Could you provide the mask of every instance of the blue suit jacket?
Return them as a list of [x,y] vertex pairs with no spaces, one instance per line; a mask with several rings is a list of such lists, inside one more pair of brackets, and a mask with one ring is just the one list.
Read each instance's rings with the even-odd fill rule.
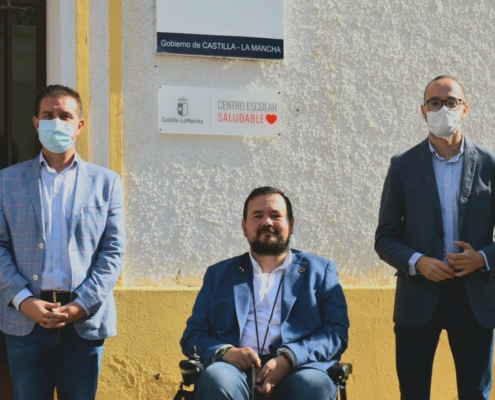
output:
[[[271,354],[275,355],[278,348],[282,346],[289,347],[296,355],[298,365],[325,370],[340,359],[341,355],[347,347],[349,323],[344,295],[338,280],[335,264],[330,260],[311,254],[293,250],[293,262],[286,268],[282,289],[281,339],[270,345]],[[252,267],[249,257],[237,256],[209,267],[206,272],[203,285],[199,293],[181,341],[183,353],[188,355],[194,345],[205,364],[209,364],[216,350],[227,344],[238,347],[247,319],[252,300],[252,281],[250,271]]]
[[[379,221],[375,238],[375,249],[382,260],[398,270],[394,320],[398,324],[409,326],[422,326],[430,320],[436,308],[442,283],[432,282],[420,275],[410,276],[408,272],[408,261],[415,251],[427,256],[442,260],[444,248],[442,215],[440,200],[428,141],[426,140],[405,152],[393,157],[384,185],[380,208]],[[464,280],[469,300],[476,318],[481,325],[489,329],[495,329],[495,246],[494,241],[495,213],[495,190],[492,190],[492,182],[495,182],[495,155],[465,138],[465,147],[459,200],[458,223],[459,240],[469,243],[476,250],[483,250],[492,269],[488,272],[476,271],[465,276]]]
[[[88,339],[100,339],[116,335],[116,310],[112,290],[119,278],[123,262],[125,237],[122,183],[118,175],[110,170],[88,163],[80,159],[77,174],[73,208],[69,224],[69,254],[72,271],[72,290],[90,309],[91,315],[74,322],[75,328],[81,337]],[[11,335],[27,335],[34,327],[34,321],[11,305],[11,301],[24,287],[28,287],[35,297],[39,298],[41,290],[41,277],[44,260],[44,230],[42,220],[42,207],[40,191],[40,174],[39,157],[0,171],[0,330]]]

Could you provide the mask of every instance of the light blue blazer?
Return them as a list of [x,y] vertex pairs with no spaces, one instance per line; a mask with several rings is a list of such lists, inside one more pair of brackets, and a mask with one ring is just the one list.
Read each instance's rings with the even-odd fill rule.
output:
[[[332,261],[312,254],[292,250],[293,254],[293,262],[287,267],[282,287],[281,338],[270,345],[271,354],[275,355],[278,348],[282,346],[289,347],[296,356],[298,366],[310,367],[325,370],[337,362],[347,347],[349,323],[345,298],[337,276],[336,266]],[[250,271],[252,267],[249,257],[237,256],[209,267],[206,272],[203,285],[199,293],[181,341],[182,350],[185,355],[190,354],[192,346],[196,346],[203,363],[207,366],[217,350],[228,343],[237,347],[246,324],[252,300],[252,281]]]
[[[125,226],[122,183],[118,175],[114,172],[79,159],[73,208],[69,224],[69,254],[72,271],[72,290],[89,308],[92,314],[75,322],[74,326],[80,336],[87,339],[101,339],[116,335],[116,311],[114,297],[112,291],[119,278],[123,263],[125,240]],[[0,329],[7,334],[22,336],[30,333],[36,323],[22,312],[15,309],[10,302],[26,286],[36,298],[40,296],[41,276],[44,262],[45,240],[42,219],[41,187],[39,157],[0,171]]]

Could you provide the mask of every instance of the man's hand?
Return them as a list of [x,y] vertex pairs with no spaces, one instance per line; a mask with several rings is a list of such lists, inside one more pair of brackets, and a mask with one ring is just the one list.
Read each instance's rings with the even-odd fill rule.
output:
[[450,266],[441,261],[431,257],[421,256],[416,263],[415,268],[424,276],[429,280],[436,282],[454,278],[455,272]]
[[[51,303],[32,297],[28,297],[20,304],[19,309],[23,312],[34,321],[42,325],[43,326],[43,320],[44,316],[52,311],[50,310],[60,307],[60,303]],[[44,328],[56,328],[59,326],[53,326],[49,325]]]
[[482,254],[478,251],[474,250],[470,244],[460,241],[454,241],[454,244],[464,249],[464,253],[452,254],[447,254],[447,259],[450,265],[455,271],[454,276],[457,277],[461,277],[466,275],[484,266],[485,266],[485,260]]
[[248,347],[244,348],[239,348],[233,347],[226,352],[222,359],[222,360],[231,364],[243,371],[247,370],[247,369],[252,367],[259,368],[261,367],[261,361],[258,355],[252,349]]
[[20,306],[20,310],[30,317],[34,321],[38,323],[43,327],[47,329],[60,328],[64,327],[68,323],[73,322],[85,316],[87,314],[84,310],[77,302],[73,302],[61,307],[60,303],[50,303],[33,297],[29,297],[22,302]]
[[41,326],[48,328],[55,327],[62,327],[77,320],[86,316],[86,312],[80,304],[76,302],[70,302],[64,306],[53,308],[47,313],[43,315]]
[[289,363],[286,358],[282,356],[279,356],[268,361],[260,371],[256,380],[256,386],[259,393],[268,398],[272,393],[275,386],[283,380],[287,374],[291,371],[292,367]]

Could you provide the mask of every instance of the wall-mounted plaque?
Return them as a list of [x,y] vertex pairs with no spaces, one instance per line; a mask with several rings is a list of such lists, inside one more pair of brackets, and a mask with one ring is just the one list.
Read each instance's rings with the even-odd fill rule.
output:
[[281,134],[281,96],[279,91],[264,91],[186,87],[160,85],[158,89],[157,102],[158,132],[163,133],[223,135],[272,137]]
[[283,59],[284,52],[283,29],[283,0],[184,0],[180,1],[172,0],[156,0],[157,53],[199,56],[208,56],[259,59]]

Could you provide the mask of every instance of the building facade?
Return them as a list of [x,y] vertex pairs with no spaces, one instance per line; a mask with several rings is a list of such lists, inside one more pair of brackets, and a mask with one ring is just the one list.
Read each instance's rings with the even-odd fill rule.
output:
[[[428,132],[420,113],[424,87],[435,75],[452,74],[464,84],[471,109],[462,131],[482,146],[495,151],[492,132],[495,121],[495,81],[493,39],[495,35],[495,14],[492,0],[461,1],[421,0],[411,3],[398,0],[385,1],[284,0],[284,60],[258,60],[170,55],[156,53],[156,0],[49,0],[35,3],[45,11],[46,34],[38,30],[34,41],[46,36],[46,70],[35,72],[46,75],[46,84],[59,83],[76,88],[82,96],[87,124],[76,145],[81,157],[119,172],[124,179],[128,241],[124,271],[117,291],[119,335],[107,341],[98,399],[171,399],[179,383],[180,337],[207,266],[247,250],[240,226],[243,202],[253,187],[269,185],[283,189],[293,202],[295,213],[294,247],[334,259],[347,296],[351,322],[350,345],[343,360],[354,364],[354,372],[348,388],[351,398],[397,399],[392,315],[395,279],[393,269],[378,260],[373,247],[381,191],[390,158],[424,139]],[[160,85],[281,92],[281,132],[277,137],[159,133],[157,92]],[[447,340],[442,336],[434,370],[432,398],[452,398],[456,395],[455,376]],[[20,143],[20,160],[38,151],[34,129],[14,124],[10,138]],[[34,97],[33,71],[26,71],[32,82],[20,91]],[[28,2],[11,0],[12,6],[24,6]]]

